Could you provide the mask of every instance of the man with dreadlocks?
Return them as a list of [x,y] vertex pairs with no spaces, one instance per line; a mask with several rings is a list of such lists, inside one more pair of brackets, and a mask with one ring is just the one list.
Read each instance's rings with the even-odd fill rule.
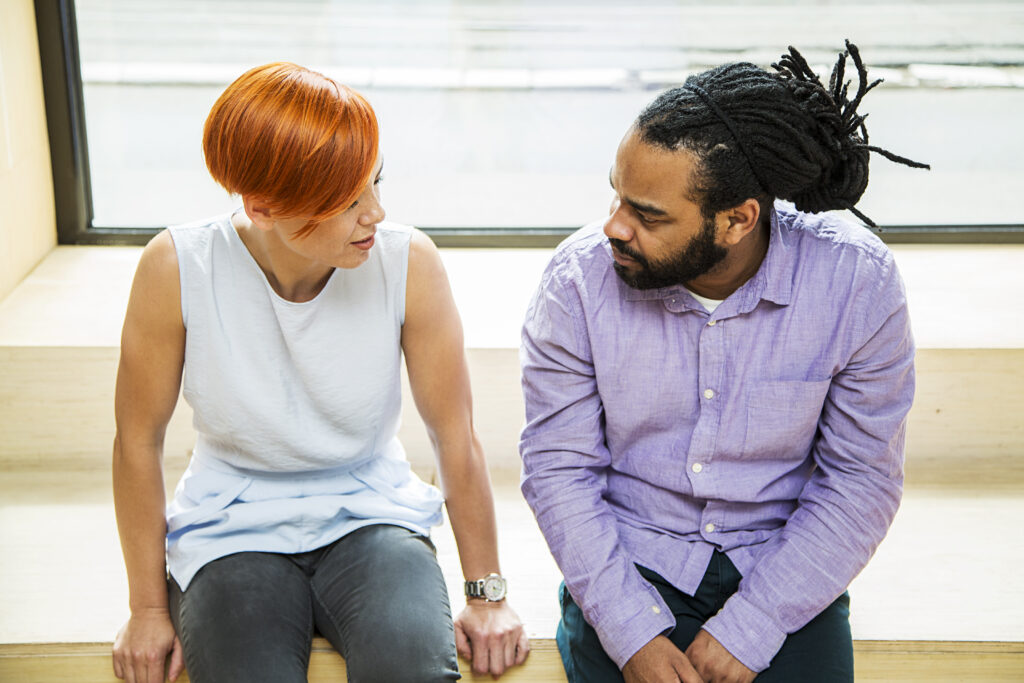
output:
[[[914,356],[905,293],[891,253],[872,232],[824,211],[846,208],[870,223],[855,207],[867,185],[869,151],[910,166],[923,166],[869,145],[860,105],[871,84],[855,46],[847,42],[826,88],[793,47],[770,72],[742,62],[712,69],[661,95],[641,113],[620,144],[609,178],[615,195],[608,218],[581,229],[557,249],[528,311],[521,354],[527,421],[521,437],[522,488],[564,576],[557,640],[570,682],[611,681],[851,681],[853,666],[847,587],[867,562],[889,527],[901,498],[905,419],[914,395]],[[848,55],[856,67],[859,85],[853,93],[843,75]]]

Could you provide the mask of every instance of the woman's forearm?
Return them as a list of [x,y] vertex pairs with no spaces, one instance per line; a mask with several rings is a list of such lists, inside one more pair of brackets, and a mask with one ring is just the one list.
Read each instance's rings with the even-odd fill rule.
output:
[[164,484],[160,449],[153,446],[128,446],[118,435],[115,439],[113,457],[113,485],[116,516],[129,584],[129,603],[132,613],[167,608],[166,562],[165,549],[166,529]]
[[476,435],[472,433],[457,443],[437,443],[438,459],[441,464],[441,481],[449,517],[459,553],[461,566],[466,579],[472,580],[480,578],[491,572],[500,572],[497,544],[497,532],[493,496],[485,457]]

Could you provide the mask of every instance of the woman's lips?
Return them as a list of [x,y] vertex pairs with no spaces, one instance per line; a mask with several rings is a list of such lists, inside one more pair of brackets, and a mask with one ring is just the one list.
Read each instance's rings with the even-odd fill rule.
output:
[[355,242],[350,243],[357,248],[364,250],[369,250],[374,245],[375,237],[372,233],[370,236],[362,240]]

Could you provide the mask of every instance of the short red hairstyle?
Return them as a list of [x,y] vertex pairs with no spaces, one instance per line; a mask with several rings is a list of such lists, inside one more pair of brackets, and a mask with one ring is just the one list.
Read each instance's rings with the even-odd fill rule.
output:
[[234,81],[216,101],[204,125],[203,148],[207,166],[214,179],[231,193],[256,197],[283,218],[308,217],[308,229],[349,207],[363,191],[373,173],[378,153],[378,123],[372,107],[359,93],[322,74],[291,63],[279,62],[253,68]]

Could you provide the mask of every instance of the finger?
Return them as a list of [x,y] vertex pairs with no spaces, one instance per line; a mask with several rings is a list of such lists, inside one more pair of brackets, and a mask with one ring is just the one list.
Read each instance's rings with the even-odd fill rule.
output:
[[121,657],[119,653],[115,651],[112,658],[113,662],[113,668],[116,678],[121,679],[125,679],[124,668],[121,661]]
[[509,669],[515,666],[515,653],[516,649],[519,645],[519,635],[522,631],[522,627],[521,627],[512,632],[505,634],[504,643],[505,641],[505,668]]
[[524,663],[530,651],[530,642],[525,630],[526,629],[520,629],[516,650],[516,664],[518,665]]
[[495,677],[499,676],[504,672],[505,668],[504,638],[498,637],[491,637],[489,644],[489,672]]
[[504,668],[507,669],[515,665],[517,644],[518,644],[518,632],[513,632],[505,635],[503,639],[504,664]]
[[700,675],[685,656],[673,661],[673,667],[682,683],[705,683],[705,679]]
[[147,683],[164,683],[164,669],[165,657],[160,657],[158,661],[151,657],[147,657],[145,669],[146,678],[141,679]]
[[468,661],[472,662],[473,652],[472,645],[460,624],[455,624],[455,637],[457,650],[458,654]]
[[489,650],[485,642],[478,642],[473,644],[473,652],[472,667],[474,672],[478,674],[484,674],[488,672],[489,668],[489,663],[490,657]]
[[172,683],[180,676],[184,669],[184,664],[183,649],[179,639],[176,636],[173,643],[168,671],[168,675]]

